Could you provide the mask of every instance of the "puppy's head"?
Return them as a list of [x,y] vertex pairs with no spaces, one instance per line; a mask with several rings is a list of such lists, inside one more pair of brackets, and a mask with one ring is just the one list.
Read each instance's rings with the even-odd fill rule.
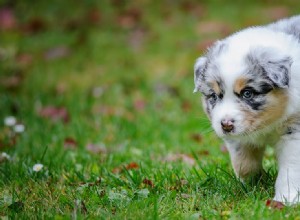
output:
[[284,54],[274,47],[249,46],[243,47],[232,46],[226,40],[215,43],[204,56],[199,58],[196,62],[194,70],[195,92],[201,91],[204,109],[211,121],[212,125],[218,136],[222,137],[231,136],[240,136],[251,135],[252,132],[261,130],[282,118],[284,115],[288,98],[287,91],[289,86],[292,61],[290,57]]

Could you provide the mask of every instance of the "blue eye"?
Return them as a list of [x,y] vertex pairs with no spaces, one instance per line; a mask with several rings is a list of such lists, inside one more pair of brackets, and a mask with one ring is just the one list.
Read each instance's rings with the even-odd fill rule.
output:
[[215,101],[218,99],[218,95],[216,93],[212,93],[209,97],[211,99]]
[[253,90],[249,89],[246,89],[241,92],[241,97],[244,99],[249,100],[253,98],[254,94]]

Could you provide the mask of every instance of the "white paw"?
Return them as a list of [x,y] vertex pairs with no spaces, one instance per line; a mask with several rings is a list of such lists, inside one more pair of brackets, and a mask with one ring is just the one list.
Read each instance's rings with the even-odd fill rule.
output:
[[300,203],[300,194],[297,192],[293,193],[287,193],[283,194],[279,193],[276,193],[275,197],[272,199],[275,201],[281,202],[285,204],[286,205],[292,205]]

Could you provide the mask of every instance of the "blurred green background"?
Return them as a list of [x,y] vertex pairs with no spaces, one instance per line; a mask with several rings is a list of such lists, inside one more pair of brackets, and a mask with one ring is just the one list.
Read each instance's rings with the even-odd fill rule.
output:
[[[193,63],[213,42],[245,27],[263,24],[299,13],[300,2],[295,0],[283,1],[225,1],[217,0],[207,1],[185,0],[152,1],[148,0],[132,1],[121,0],[81,1],[72,0],[58,1],[0,0],[0,118],[3,122],[0,126],[0,172],[0,217],[31,218],[35,216],[39,218],[119,218],[124,219],[155,218],[246,218],[250,216],[258,218],[268,218],[297,217],[300,212],[295,208],[273,213],[265,205],[265,200],[272,197],[276,169],[272,147],[267,150],[264,166],[271,174],[269,186],[245,186],[235,179],[226,150],[221,142],[214,134],[206,117],[202,111],[199,94],[193,94]],[[15,125],[4,124],[8,116],[14,116],[17,124],[24,126],[25,130],[18,131]],[[32,167],[38,163],[44,164],[42,170],[37,172]]]

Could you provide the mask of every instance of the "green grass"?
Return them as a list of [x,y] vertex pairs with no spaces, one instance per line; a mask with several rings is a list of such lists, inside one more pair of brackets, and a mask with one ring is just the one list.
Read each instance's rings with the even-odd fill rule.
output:
[[[35,4],[16,1],[11,4],[19,25],[13,30],[0,32],[0,81],[5,82],[0,84],[0,120],[13,114],[26,128],[25,133],[14,135],[10,127],[0,124],[0,152],[5,152],[11,156],[11,160],[0,160],[0,216],[18,219],[71,219],[115,219],[299,219],[300,211],[299,207],[286,207],[282,210],[270,209],[264,203],[274,195],[274,181],[276,177],[276,166],[272,148],[268,148],[264,163],[269,179],[251,184],[243,184],[234,177],[228,154],[221,151],[222,141],[215,136],[201,108],[199,94],[193,94],[193,62],[204,50],[203,42],[217,39],[248,25],[263,24],[272,20],[276,8],[289,15],[296,14],[300,4],[296,1],[287,1],[284,6],[268,1],[239,2],[230,4],[220,1],[207,1],[203,3],[176,1],[155,3],[147,1],[87,1],[79,4],[72,1],[39,2]],[[70,119],[67,123],[39,116],[39,112],[47,106],[66,108]],[[68,53],[50,60],[43,58],[49,49],[67,47]],[[203,21],[222,23],[222,27],[208,33],[200,28]],[[39,28],[24,28],[34,18],[41,23]],[[33,172],[32,166],[41,162],[44,166],[40,172]],[[100,18],[87,19],[93,10],[100,11]],[[21,54],[29,55],[33,61],[19,62]],[[98,152],[88,150],[89,143],[99,147]],[[15,86],[8,82],[14,75],[19,81]],[[66,138],[76,142],[66,147]],[[177,155],[188,160],[175,160]]]

